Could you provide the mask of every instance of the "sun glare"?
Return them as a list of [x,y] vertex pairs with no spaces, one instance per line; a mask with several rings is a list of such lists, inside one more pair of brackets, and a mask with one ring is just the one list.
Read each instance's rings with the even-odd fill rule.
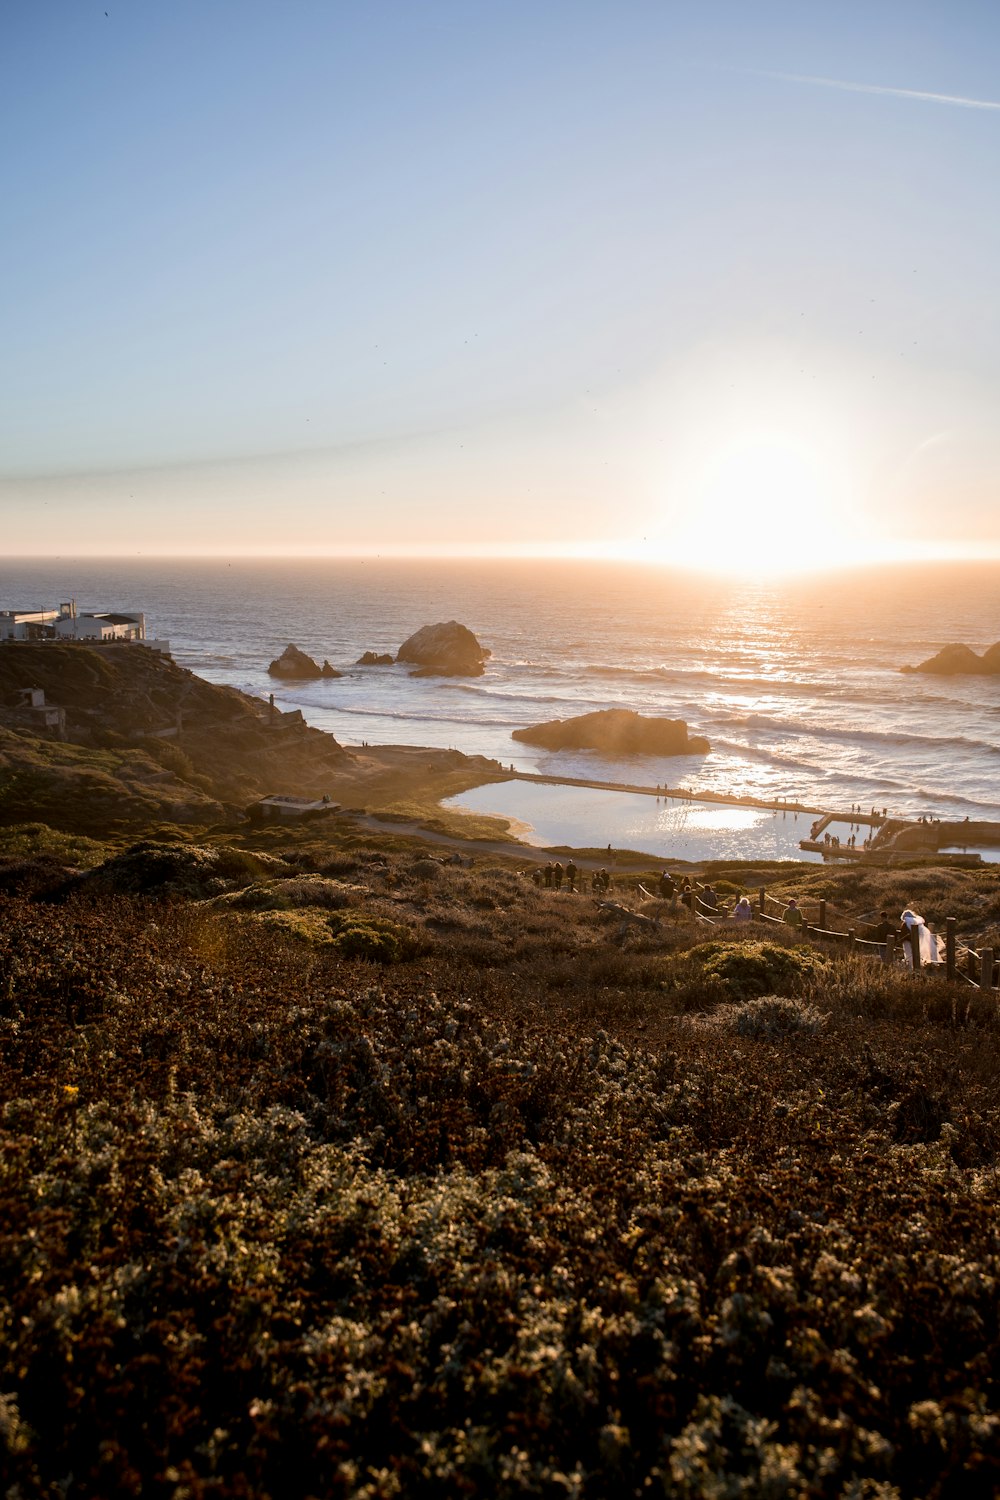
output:
[[836,565],[850,559],[852,543],[849,525],[837,512],[843,477],[809,449],[787,438],[762,435],[739,439],[720,449],[691,479],[688,502],[680,516],[675,513],[669,532],[657,538],[657,550],[662,559],[687,567],[751,575],[785,573]]

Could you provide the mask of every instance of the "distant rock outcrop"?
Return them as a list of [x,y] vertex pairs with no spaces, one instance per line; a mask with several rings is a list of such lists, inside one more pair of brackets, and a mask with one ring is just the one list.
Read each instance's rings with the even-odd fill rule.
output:
[[392,655],[387,653],[379,654],[367,649],[362,655],[356,663],[356,665],[367,666],[374,666],[391,665],[395,662]]
[[933,657],[916,666],[905,665],[901,670],[905,672],[918,672],[937,675],[1000,675],[1000,641],[992,646],[981,657],[966,645],[957,643],[946,646]]
[[324,660],[322,668],[309,656],[293,644],[289,644],[280,657],[272,661],[267,669],[269,675],[285,679],[304,680],[323,678],[335,678],[343,675]]
[[482,676],[485,661],[492,653],[483,647],[469,629],[455,621],[424,626],[405,641],[397,654],[396,661],[415,665],[419,669],[413,676]]
[[511,738],[548,749],[593,749],[614,754],[638,754],[664,756],[709,753],[710,742],[702,736],[690,736],[685,721],[662,718],[644,718],[633,710],[612,709],[590,713],[564,720],[555,720],[514,731]]

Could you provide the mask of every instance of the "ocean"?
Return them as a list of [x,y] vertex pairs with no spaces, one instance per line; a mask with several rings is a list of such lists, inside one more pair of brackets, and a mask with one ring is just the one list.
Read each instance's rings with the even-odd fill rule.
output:
[[[769,582],[716,579],[640,564],[560,561],[17,559],[0,564],[0,608],[46,607],[75,596],[80,608],[144,610],[149,634],[170,639],[176,661],[200,675],[293,708],[346,745],[394,743],[452,747],[544,774],[793,800],[824,808],[885,807],[895,814],[1000,819],[1000,678],[913,676],[900,671],[958,640],[980,651],[1000,638],[1000,563],[903,565]],[[550,789],[509,783],[467,794],[462,805],[504,813],[532,826],[535,841],[627,845],[622,833],[633,829],[631,846],[676,852],[725,848],[798,857],[799,821],[772,815],[751,825],[732,814],[724,828],[701,829],[690,805],[639,799],[641,829],[624,812],[624,794],[584,794],[576,811],[561,810]],[[660,759],[604,757],[591,752],[549,752],[511,740],[515,727],[613,706],[681,719],[712,742],[709,755]],[[423,624],[452,618],[466,624],[493,653],[480,679],[412,679],[404,669],[353,666],[363,651],[392,652]],[[294,685],[269,678],[266,666],[290,642],[345,672],[342,678]]]

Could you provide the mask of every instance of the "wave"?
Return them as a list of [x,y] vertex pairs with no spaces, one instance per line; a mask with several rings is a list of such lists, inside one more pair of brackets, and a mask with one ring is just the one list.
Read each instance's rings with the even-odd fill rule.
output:
[[[590,664],[582,668],[551,666],[542,670],[578,678],[600,678],[652,683],[662,686],[675,684],[681,688],[707,688],[711,690],[742,693],[755,692],[776,696],[829,698],[869,708],[875,705],[925,704],[937,707],[947,703],[967,709],[967,700],[957,691],[934,691],[930,684],[915,690],[912,678],[891,678],[894,690],[886,691],[884,673],[875,668],[869,669],[876,682],[862,686],[854,685],[830,664],[826,670],[830,675],[802,678],[786,678],[762,675],[747,675],[701,667],[634,667],[604,664]],[[989,705],[989,711],[1000,713],[1000,706]],[[851,675],[856,679],[860,670],[855,666]]]
[[976,754],[1000,756],[1000,746],[964,735],[949,736],[945,735],[922,734],[906,731],[827,728],[813,723],[756,714],[744,715],[719,716],[715,722],[723,726],[765,731],[777,734],[805,735],[812,738],[836,741],[844,744],[859,743],[881,744],[889,746],[912,746],[953,750],[958,749],[968,750]]
[[749,746],[736,742],[721,740],[712,740],[712,753],[727,753],[737,758],[774,766],[786,770],[795,770],[803,772],[813,777],[828,775],[826,768],[818,767],[815,761],[775,753],[762,747]]
[[[453,724],[468,728],[470,723],[468,717],[430,711],[424,708],[417,712],[408,712],[404,710],[367,706],[352,707],[340,704],[329,705],[306,705],[320,707],[331,715],[357,716],[371,720],[384,719],[395,721],[418,723]],[[511,729],[519,727],[519,721],[508,717],[502,718],[477,717],[473,724],[477,726]]]

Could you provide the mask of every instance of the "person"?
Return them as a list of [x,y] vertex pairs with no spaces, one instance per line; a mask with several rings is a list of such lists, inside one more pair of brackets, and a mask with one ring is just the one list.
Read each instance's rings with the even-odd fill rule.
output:
[[732,919],[737,922],[747,922],[752,920],[753,916],[753,910],[748,896],[743,895],[738,900],[733,910]]
[[598,872],[596,878],[597,889],[603,893],[607,892],[610,886],[610,878],[606,869],[603,866]]
[[900,935],[903,939],[903,952],[907,963],[912,969],[914,951],[918,952],[921,965],[938,963],[938,941],[936,936],[930,932],[923,917],[908,908],[901,913]]
[[566,867],[565,873],[568,886],[571,891],[575,891],[576,881],[578,871],[574,861],[571,858]]
[[887,912],[883,910],[880,912],[878,921],[874,926],[873,935],[873,939],[881,943],[886,943],[891,928],[891,924]]
[[702,906],[713,912],[717,911],[718,905],[718,901],[717,894],[713,886],[709,883],[702,888],[701,897]]
[[671,874],[665,870],[661,872],[658,884],[658,895],[663,899],[670,899],[676,895],[676,885]]
[[544,884],[546,888],[551,888],[553,879],[553,867],[551,862],[548,862],[544,868]]
[[561,862],[556,861],[553,870],[553,883],[556,890],[560,890],[562,885],[564,871]]
[[801,929],[803,922],[803,918],[802,913],[798,906],[796,898],[792,897],[788,902],[782,916],[783,922],[795,930]]

